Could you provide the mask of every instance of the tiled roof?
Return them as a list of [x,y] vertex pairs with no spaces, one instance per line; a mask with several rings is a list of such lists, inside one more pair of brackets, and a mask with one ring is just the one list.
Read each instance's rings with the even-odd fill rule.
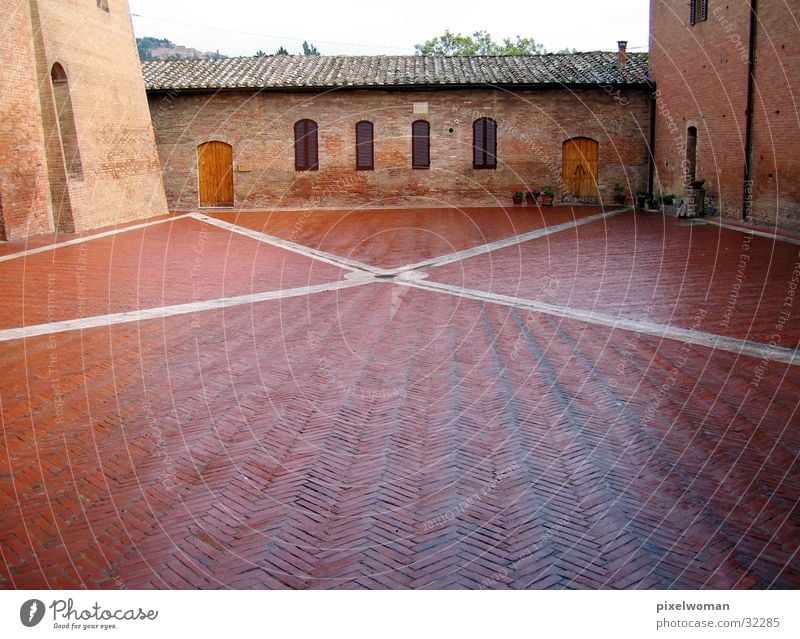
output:
[[471,57],[371,56],[360,57],[342,56],[276,56],[197,60],[149,61],[142,63],[147,90],[291,89],[302,88],[379,87],[491,85],[546,85],[557,84],[580,85],[615,84],[641,85],[646,84],[648,61],[646,53],[629,53],[626,68],[620,68],[617,51],[567,54],[551,54],[531,56],[478,56]]

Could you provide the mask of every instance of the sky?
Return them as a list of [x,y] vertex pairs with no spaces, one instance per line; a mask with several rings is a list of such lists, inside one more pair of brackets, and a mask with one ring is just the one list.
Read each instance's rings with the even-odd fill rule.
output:
[[301,3],[284,0],[129,0],[137,37],[148,36],[171,39],[174,43],[206,51],[217,51],[230,56],[253,55],[258,49],[272,54],[282,45],[291,53],[300,53],[304,39],[314,44],[323,55],[412,55],[416,44],[440,35],[447,29],[455,33],[470,34],[478,30],[488,31],[497,40],[518,36],[531,37],[551,51],[567,48],[583,51],[616,50],[618,40],[628,40],[630,50],[645,51],[648,44],[649,0],[492,0],[485,2],[442,0],[410,0],[380,3],[368,0],[305,0]]

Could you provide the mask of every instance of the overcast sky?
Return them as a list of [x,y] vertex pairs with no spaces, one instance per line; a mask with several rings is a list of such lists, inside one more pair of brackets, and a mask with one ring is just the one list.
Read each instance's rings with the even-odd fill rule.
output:
[[630,48],[639,51],[646,50],[648,42],[649,0],[491,0],[487,2],[419,0],[380,3],[367,0],[307,0],[301,1],[223,0],[129,0],[137,36],[167,38],[176,43],[206,51],[218,51],[227,55],[252,55],[260,49],[272,54],[282,45],[292,53],[300,53],[303,40],[314,43],[322,54],[377,55],[414,54],[414,45],[437,36],[448,29],[455,33],[470,34],[478,30],[487,30],[497,40],[518,35],[533,38],[551,51],[572,47],[582,51],[616,49],[616,40],[628,40]]

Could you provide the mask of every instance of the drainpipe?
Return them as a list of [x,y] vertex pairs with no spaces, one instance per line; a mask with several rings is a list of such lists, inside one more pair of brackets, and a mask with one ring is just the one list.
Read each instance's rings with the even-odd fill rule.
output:
[[655,166],[656,127],[657,97],[656,91],[657,87],[655,83],[651,79],[650,112],[649,151],[648,164],[648,193],[654,196]]
[[752,180],[752,167],[753,157],[752,138],[756,61],[756,37],[758,5],[756,0],[750,0],[750,25],[748,71],[747,97],[745,129],[745,152],[743,198],[743,218],[746,222],[752,211],[753,185]]

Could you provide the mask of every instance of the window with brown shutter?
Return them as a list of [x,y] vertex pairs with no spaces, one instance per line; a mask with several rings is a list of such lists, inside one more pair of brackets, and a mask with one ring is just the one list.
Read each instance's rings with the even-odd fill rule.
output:
[[373,124],[368,121],[361,121],[356,124],[356,166],[357,170],[374,170],[374,135]]
[[295,137],[295,167],[297,171],[319,170],[318,147],[318,130],[317,123],[312,120],[305,119],[297,122],[294,127]]
[[412,125],[412,168],[430,168],[430,126],[428,122],[424,120],[417,120]]
[[697,0],[690,0],[690,24],[695,25],[697,21]]
[[706,21],[708,17],[708,0],[700,0],[700,21]]
[[473,165],[475,169],[496,169],[497,165],[497,160],[496,156],[497,150],[496,123],[493,119],[484,117],[476,120],[473,124]]

